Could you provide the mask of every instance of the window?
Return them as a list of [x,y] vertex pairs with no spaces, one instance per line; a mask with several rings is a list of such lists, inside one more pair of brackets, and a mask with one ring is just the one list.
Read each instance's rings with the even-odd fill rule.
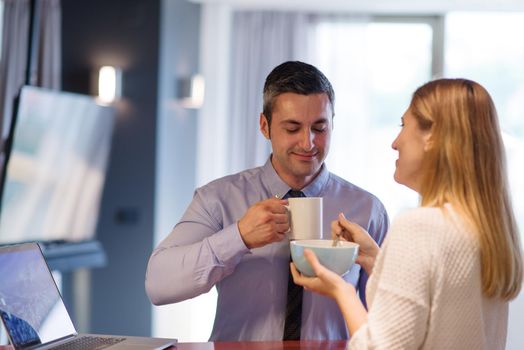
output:
[[437,18],[418,18],[371,18],[367,20],[344,20],[320,22],[317,26],[315,36],[317,50],[313,61],[326,75],[332,83],[336,94],[334,128],[330,153],[326,162],[331,171],[378,196],[384,203],[391,217],[408,207],[416,207],[418,203],[418,194],[394,182],[393,177],[397,152],[391,149],[391,145],[399,131],[400,119],[408,106],[412,92],[420,85],[430,79],[433,73],[433,45]]
[[446,19],[445,71],[447,76],[464,77],[477,81],[487,89],[493,98],[497,109],[507,153],[508,171],[513,204],[517,221],[523,235],[524,225],[524,92],[524,42],[518,38],[520,33],[524,32],[524,13],[471,13],[460,12],[449,14]]
[[524,42],[518,39],[518,33],[524,32],[524,13],[477,13],[453,12],[444,17],[371,17],[357,20],[353,18],[321,21],[316,25],[314,40],[316,49],[311,60],[330,78],[336,93],[336,100],[333,138],[330,153],[326,162],[330,170],[371,192],[382,200],[392,219],[402,210],[419,205],[416,193],[394,182],[393,177],[397,153],[389,147],[399,131],[400,118],[407,107],[413,91],[433,76],[464,77],[477,81],[487,88],[496,104],[507,153],[509,179],[514,208],[519,228],[524,228],[524,113]]

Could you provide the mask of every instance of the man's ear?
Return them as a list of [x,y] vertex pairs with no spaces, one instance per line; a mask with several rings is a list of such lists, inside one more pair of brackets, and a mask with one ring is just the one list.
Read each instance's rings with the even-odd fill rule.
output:
[[268,121],[266,117],[263,113],[260,113],[259,122],[261,134],[262,133],[266,139],[270,140],[270,129]]

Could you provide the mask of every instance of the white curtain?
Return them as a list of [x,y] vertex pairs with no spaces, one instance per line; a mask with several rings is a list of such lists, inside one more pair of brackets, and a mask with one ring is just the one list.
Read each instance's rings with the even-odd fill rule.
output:
[[3,155],[3,144],[8,134],[12,116],[13,102],[25,80],[28,44],[29,14],[29,0],[4,0],[3,26],[2,35],[2,56],[0,62],[0,114],[1,121],[0,126],[2,157]]
[[[0,170],[4,165],[5,156],[4,149],[6,140],[8,136],[11,123],[15,98],[24,84],[27,71],[27,62],[30,15],[30,0],[3,0],[4,4],[2,39],[2,54],[0,64]],[[31,73],[31,84],[53,89],[60,89],[61,85],[61,21],[60,0],[36,0],[35,5],[35,12],[37,16],[36,45],[38,49],[34,58],[35,63]]]
[[36,85],[39,86],[56,90],[61,90],[61,11],[60,0],[40,0],[40,23],[39,38],[38,71]]
[[277,65],[288,60],[306,60],[307,52],[307,28],[308,18],[307,14],[261,11],[238,11],[233,14],[232,27],[230,81],[229,109],[227,134],[223,139],[227,141],[226,173],[232,173],[263,164],[266,160],[270,153],[270,144],[263,137],[259,131],[259,115],[262,110],[262,97],[264,81],[269,72]]

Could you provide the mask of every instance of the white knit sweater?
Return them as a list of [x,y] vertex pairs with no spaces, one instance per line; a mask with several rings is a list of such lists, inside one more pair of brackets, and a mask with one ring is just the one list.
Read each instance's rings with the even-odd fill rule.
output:
[[480,258],[476,234],[464,224],[448,204],[444,210],[436,208],[420,208],[412,210],[398,217],[393,224],[384,243],[367,286],[367,299],[369,307],[368,322],[355,333],[348,345],[348,349],[505,349],[508,314],[508,303],[497,299],[489,299],[483,296],[481,289]]

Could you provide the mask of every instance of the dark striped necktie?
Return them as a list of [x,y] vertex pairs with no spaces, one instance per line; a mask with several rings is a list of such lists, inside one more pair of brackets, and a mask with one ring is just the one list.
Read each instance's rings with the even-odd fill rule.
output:
[[[303,287],[295,284],[290,271],[289,270],[288,277],[287,302],[286,307],[286,316],[283,336],[283,340],[300,340],[301,330],[302,303],[303,291]],[[305,197],[304,193],[301,191],[290,190],[284,198]]]

